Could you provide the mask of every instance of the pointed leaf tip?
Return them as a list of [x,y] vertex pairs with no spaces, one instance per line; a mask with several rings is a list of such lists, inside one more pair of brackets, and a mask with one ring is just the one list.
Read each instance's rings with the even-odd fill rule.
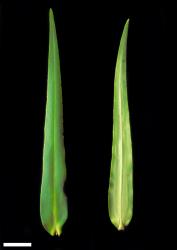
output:
[[51,7],[49,10],[49,14],[50,16],[53,15],[53,11]]

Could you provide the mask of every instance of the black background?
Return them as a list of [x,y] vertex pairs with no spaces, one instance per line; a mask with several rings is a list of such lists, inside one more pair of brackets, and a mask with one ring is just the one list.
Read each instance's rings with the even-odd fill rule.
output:
[[[169,239],[166,229],[170,227],[166,208],[167,200],[164,177],[165,161],[163,154],[164,142],[163,131],[165,104],[163,93],[166,87],[168,56],[167,44],[170,38],[171,8],[165,4],[153,5],[143,2],[140,6],[134,2],[110,1],[81,1],[44,1],[39,5],[32,1],[9,2],[5,0],[0,6],[1,73],[1,117],[4,128],[1,132],[2,158],[0,171],[1,181],[1,242],[17,242],[30,241],[36,249],[40,247],[48,249],[151,249],[155,246],[161,247],[167,242],[171,245],[172,235]],[[48,31],[48,14],[50,6],[53,8],[59,44],[63,95],[64,131],[67,171],[66,193],[68,198],[69,216],[60,238],[50,236],[43,228],[40,221],[39,204],[42,163],[43,135],[47,79]],[[132,135],[134,166],[134,214],[131,222],[124,232],[118,232],[109,220],[107,204],[107,195],[111,155],[113,94],[114,71],[119,43],[122,31],[127,18],[130,18],[127,58],[128,90]]]

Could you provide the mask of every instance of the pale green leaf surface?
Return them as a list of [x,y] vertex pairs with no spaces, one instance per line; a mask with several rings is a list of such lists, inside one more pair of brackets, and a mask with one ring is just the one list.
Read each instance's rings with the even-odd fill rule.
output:
[[63,190],[64,184],[66,177],[65,154],[63,132],[63,118],[62,95],[60,69],[59,54],[57,40],[57,36],[55,26],[53,13],[50,8],[49,17],[49,43],[48,66],[47,96],[45,121],[44,136],[43,161],[43,168],[41,189],[40,204],[40,214],[42,223],[45,229],[52,235],[60,235],[62,231],[62,227],[66,220],[68,215],[67,204],[67,200],[65,194]]
[[127,91],[126,60],[127,40],[129,20],[125,24],[120,43],[116,65],[115,73],[114,86],[113,123],[113,131],[112,154],[110,176],[109,188],[108,195],[108,205],[110,220],[115,226],[118,230],[123,230],[129,223],[132,217],[133,207],[133,182],[132,173],[133,169],[131,136],[130,125],[129,112]]

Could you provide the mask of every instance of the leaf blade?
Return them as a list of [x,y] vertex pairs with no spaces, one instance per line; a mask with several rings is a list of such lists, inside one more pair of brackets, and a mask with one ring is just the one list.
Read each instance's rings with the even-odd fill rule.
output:
[[126,225],[128,225],[132,217],[133,203],[133,185],[132,174],[133,168],[132,149],[131,136],[130,125],[129,112],[127,90],[126,63],[126,52],[129,20],[127,20],[121,38],[117,59],[115,72],[114,87],[114,97],[113,120],[113,132],[112,153],[109,188],[108,193],[108,204],[109,216],[112,223],[116,226],[118,230],[123,230]]
[[42,223],[47,232],[52,235],[60,235],[62,231],[62,227],[66,220],[68,215],[67,206],[67,200],[63,190],[64,183],[66,178],[65,153],[64,145],[63,132],[63,113],[61,79],[60,68],[59,55],[56,30],[54,20],[53,12],[50,8],[49,15],[49,43],[48,66],[47,94],[46,111],[45,119],[44,136],[43,161],[43,168],[41,188],[40,203],[40,214]]

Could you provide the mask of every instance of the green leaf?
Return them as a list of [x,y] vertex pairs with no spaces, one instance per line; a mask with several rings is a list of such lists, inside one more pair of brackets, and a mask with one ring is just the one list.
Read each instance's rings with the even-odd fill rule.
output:
[[132,151],[131,134],[130,127],[129,112],[127,90],[126,64],[126,60],[127,38],[128,32],[129,20],[127,20],[126,24],[125,24],[119,47],[117,60],[115,72],[114,89],[114,97],[113,120],[113,132],[112,153],[109,188],[108,195],[108,205],[110,220],[118,230],[123,230],[129,223],[132,217],[133,203],[133,181],[132,174],[133,170]]
[[60,71],[59,53],[58,49],[57,40],[57,36],[55,26],[53,13],[50,8],[49,15],[49,43],[48,66],[47,98],[46,109],[44,135],[43,162],[43,168],[41,189],[40,204],[40,210],[41,220],[43,225],[47,232],[53,235],[60,235],[62,231],[62,227],[66,220],[68,215],[67,204],[67,200],[63,190],[64,184],[66,177],[65,154],[63,132],[63,113],[61,80]]

